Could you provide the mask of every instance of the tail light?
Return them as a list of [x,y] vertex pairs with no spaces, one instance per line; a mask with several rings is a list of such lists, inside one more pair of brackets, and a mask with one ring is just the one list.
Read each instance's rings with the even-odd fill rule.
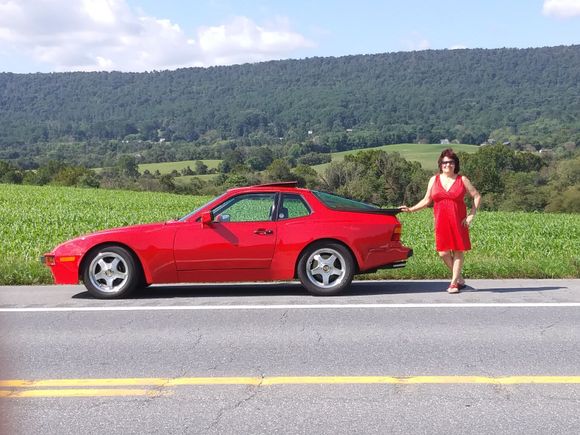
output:
[[391,239],[391,241],[395,242],[396,241],[400,241],[402,230],[402,226],[401,224],[397,224],[394,228]]

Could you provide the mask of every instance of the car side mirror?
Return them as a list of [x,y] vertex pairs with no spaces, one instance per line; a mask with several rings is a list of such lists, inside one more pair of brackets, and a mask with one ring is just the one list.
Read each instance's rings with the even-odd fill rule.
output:
[[211,224],[213,220],[213,213],[210,211],[206,211],[208,212],[203,212],[201,216],[201,220],[202,228]]

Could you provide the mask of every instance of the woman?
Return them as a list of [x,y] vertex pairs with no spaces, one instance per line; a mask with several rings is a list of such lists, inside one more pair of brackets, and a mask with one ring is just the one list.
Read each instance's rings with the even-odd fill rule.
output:
[[[412,207],[402,206],[401,211],[406,212],[414,212],[426,208],[433,200],[434,204],[435,232],[436,250],[443,261],[453,274],[447,292],[452,293],[457,293],[466,286],[462,274],[464,259],[464,252],[470,250],[471,246],[468,229],[471,224],[480,205],[481,197],[479,193],[471,183],[467,177],[458,174],[460,169],[459,159],[452,149],[445,149],[441,154],[438,160],[439,174],[433,176],[429,181],[426,194],[422,200]],[[473,206],[468,216],[464,198],[467,191],[473,199]]]

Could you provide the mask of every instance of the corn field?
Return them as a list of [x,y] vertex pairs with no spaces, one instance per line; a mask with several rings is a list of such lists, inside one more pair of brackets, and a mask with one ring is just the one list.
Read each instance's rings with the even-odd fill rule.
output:
[[[97,230],[139,223],[162,221],[183,216],[208,201],[211,198],[148,192],[137,192],[45,186],[28,186],[0,184],[0,285],[33,284],[47,284],[53,282],[48,269],[39,263],[39,256],[68,239]],[[580,215],[512,212],[479,212],[471,229],[472,251],[466,254],[465,273],[466,278],[580,278]],[[365,277],[374,278],[436,279],[449,277],[447,272],[434,250],[432,210],[424,210],[418,213],[399,215],[403,228],[403,243],[414,249],[414,255],[405,269],[383,270]]]

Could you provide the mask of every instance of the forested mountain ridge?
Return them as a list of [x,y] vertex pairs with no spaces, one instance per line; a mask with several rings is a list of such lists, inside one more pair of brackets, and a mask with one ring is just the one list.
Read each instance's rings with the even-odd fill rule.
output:
[[144,73],[90,72],[31,74],[0,73],[0,150],[59,141],[121,140],[127,138],[154,141],[184,141],[208,144],[207,135],[221,139],[246,138],[259,135],[261,145],[273,141],[291,143],[306,140],[309,131],[318,134],[342,133],[347,129],[373,132],[379,136],[377,144],[420,141],[433,142],[446,138],[464,143],[478,144],[489,138],[494,130],[505,129],[537,147],[553,147],[567,141],[580,142],[580,45],[523,49],[474,49],[425,51],[279,61],[251,64]]

